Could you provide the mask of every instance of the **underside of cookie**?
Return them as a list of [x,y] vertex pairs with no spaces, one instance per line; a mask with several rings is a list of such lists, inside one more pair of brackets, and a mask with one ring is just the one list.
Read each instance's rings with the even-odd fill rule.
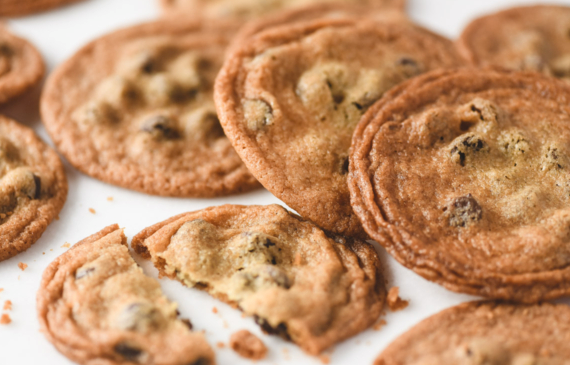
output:
[[297,344],[308,353],[317,354],[336,343],[366,329],[376,321],[382,309],[386,294],[378,257],[372,246],[366,243],[327,234],[312,224],[301,219],[279,206],[237,206],[228,205],[177,216],[144,230],[133,239],[132,246],[138,252],[151,259],[162,274],[180,281],[187,286],[205,290],[214,296],[237,307],[249,316],[253,316],[265,332],[278,335]]
[[[3,24],[0,24],[0,104],[5,102],[23,93],[36,84],[41,80],[45,72],[45,68],[42,57],[36,48],[27,41],[10,33]],[[0,15],[1,17],[2,2],[0,1]]]
[[103,363],[113,365],[134,364],[155,365],[159,364],[178,365],[211,365],[215,364],[214,353],[201,333],[192,332],[190,321],[178,319],[177,306],[163,295],[158,281],[146,276],[129,254],[126,237],[117,225],[112,225],[78,243],[48,266],[43,276],[37,299],[37,307],[42,332],[63,355],[80,364]]
[[48,10],[53,8],[75,2],[79,1],[81,0],[0,0],[0,16],[21,16]]
[[352,212],[346,180],[348,172],[348,157],[352,133],[358,121],[368,108],[391,87],[413,76],[437,67],[458,65],[459,61],[451,42],[407,22],[386,22],[373,18],[341,16],[306,22],[282,25],[265,30],[246,39],[234,46],[216,81],[215,92],[216,106],[225,132],[250,170],[266,188],[303,216],[328,231],[351,236],[366,237],[358,219]]
[[516,70],[530,70],[542,72],[550,76],[566,79],[570,79],[570,6],[539,5],[513,8],[476,19],[466,27],[458,41],[458,50],[472,65],[485,66],[498,66]]
[[428,279],[439,283],[452,290],[494,298],[533,302],[570,294],[570,230],[570,186],[567,178],[570,165],[570,89],[564,82],[538,74],[488,70],[465,69],[435,72],[411,80],[372,107],[362,120],[354,135],[349,182],[352,203],[368,234],[382,244],[400,262]]
[[445,310],[421,322],[388,346],[376,360],[374,365],[436,365],[445,364],[468,365],[569,365],[570,351],[567,345],[570,340],[570,307],[562,304],[516,305],[498,302],[470,302]]
[[66,199],[68,187],[63,166],[56,152],[39,139],[32,130],[0,115],[0,261],[7,259],[27,249],[38,240],[47,227],[59,213]]
[[258,188],[259,184],[243,164],[224,134],[217,117],[213,100],[213,83],[223,60],[225,48],[237,28],[235,23],[218,21],[190,22],[186,19],[170,19],[128,28],[103,37],[90,43],[56,70],[47,82],[41,103],[42,115],[47,128],[59,149],[75,167],[92,176],[110,183],[151,194],[187,197],[208,197],[232,194]]

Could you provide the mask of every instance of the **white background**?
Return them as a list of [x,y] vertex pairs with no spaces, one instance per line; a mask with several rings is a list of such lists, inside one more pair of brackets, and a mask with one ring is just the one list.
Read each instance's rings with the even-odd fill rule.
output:
[[[0,310],[5,300],[13,301],[12,324],[0,327],[0,365],[73,364],[59,353],[40,333],[35,308],[35,297],[44,268],[54,259],[66,251],[62,246],[65,242],[74,243],[112,223],[120,223],[129,238],[148,226],[179,213],[227,203],[240,204],[268,204],[281,202],[265,190],[248,194],[218,199],[175,199],[149,196],[108,185],[81,174],[66,163],[70,191],[59,220],[51,224],[40,240],[26,252],[0,264]],[[49,72],[89,40],[121,27],[153,19],[159,16],[158,0],[88,0],[81,3],[42,14],[7,21],[12,30],[35,44],[45,57]],[[388,323],[380,330],[368,330],[338,345],[326,352],[331,364],[371,364],[374,358],[396,337],[424,318],[450,306],[472,299],[468,296],[453,293],[425,280],[398,264],[378,247],[389,286],[400,286],[402,298],[410,299],[410,306],[403,311],[387,314],[384,318]],[[161,280],[166,296],[179,303],[181,315],[191,319],[196,329],[205,329],[207,338],[214,348],[217,342],[227,342],[231,333],[246,328],[259,335],[270,349],[268,357],[259,364],[321,364],[319,359],[305,355],[295,346],[275,337],[263,335],[251,319],[242,318],[239,312],[197,290],[185,288],[177,282]],[[531,1],[501,0],[409,0],[408,13],[413,20],[450,38],[455,38],[470,20],[485,13],[517,4],[527,4]],[[35,129],[44,140],[50,141],[38,114],[40,88],[1,108],[0,113],[5,114]],[[216,349],[218,364],[249,364],[252,362],[240,358],[229,349]],[[137,258],[148,275],[156,276],[156,271],[149,263]],[[30,266],[23,273],[18,267],[20,261]],[[556,1],[550,2],[570,5],[570,1]],[[213,306],[218,309],[217,315],[212,312]],[[89,208],[95,209],[96,214],[90,213]]]

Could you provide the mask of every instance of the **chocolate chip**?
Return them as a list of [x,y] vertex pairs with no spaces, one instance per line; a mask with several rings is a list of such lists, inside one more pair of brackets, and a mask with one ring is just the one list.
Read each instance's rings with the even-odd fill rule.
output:
[[33,175],[35,186],[35,193],[33,199],[39,199],[41,194],[41,178],[34,174]]
[[83,278],[95,271],[95,268],[91,267],[87,268],[78,269],[75,275],[75,279],[78,280]]
[[180,321],[187,326],[189,330],[192,330],[193,329],[193,325],[189,319],[181,319]]
[[140,130],[144,132],[149,133],[155,137],[159,138],[172,139],[176,139],[180,137],[180,133],[178,131],[175,126],[175,122],[171,119],[165,116],[161,115],[157,115],[149,118],[143,122]]
[[0,55],[3,56],[10,56],[13,54],[13,50],[12,49],[8,44],[4,43],[0,43]]
[[415,60],[409,57],[402,57],[396,61],[396,66],[403,72],[404,76],[409,77],[417,75],[421,73],[421,68],[418,62]]
[[338,105],[339,104],[340,104],[344,101],[345,97],[344,92],[341,90],[335,90],[331,82],[327,80],[327,85],[331,93],[334,103]]
[[341,160],[340,172],[343,176],[344,175],[348,174],[349,170],[349,158],[348,156],[344,156]]
[[286,323],[280,323],[277,327],[273,327],[264,319],[254,314],[254,320],[261,328],[266,334],[276,335],[287,341],[291,341],[291,337],[288,333]]
[[211,364],[209,359],[204,358],[200,358],[195,361],[187,364],[188,365],[209,365]]
[[451,205],[449,223],[451,226],[458,227],[464,227],[481,220],[482,216],[482,208],[471,194],[461,197],[455,199]]
[[486,147],[486,143],[479,137],[474,135],[471,135],[466,137],[458,143],[451,149],[450,153],[452,161],[457,162],[462,166],[465,166],[465,163],[467,155],[472,153],[481,151],[482,149]]
[[120,343],[114,346],[114,351],[118,354],[125,358],[127,360],[136,362],[141,355],[142,355],[143,351],[132,346],[124,343]]

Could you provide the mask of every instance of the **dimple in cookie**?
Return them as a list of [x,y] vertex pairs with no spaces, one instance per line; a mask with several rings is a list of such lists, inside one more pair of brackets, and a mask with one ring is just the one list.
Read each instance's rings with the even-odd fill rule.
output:
[[330,235],[279,206],[237,206],[227,205],[177,216],[144,230],[133,239],[133,248],[145,257],[150,258],[161,273],[188,286],[205,290],[212,295],[239,308],[248,316],[252,316],[265,332],[277,335],[298,345],[309,354],[318,354],[332,345],[364,330],[375,323],[385,302],[386,292],[378,258],[372,246],[364,242]]
[[570,186],[568,182],[570,123],[568,105],[570,90],[563,82],[534,73],[521,73],[467,69],[431,73],[408,82],[378,104],[363,118],[354,135],[349,182],[352,203],[367,232],[403,264],[425,277],[452,290],[490,297],[531,303],[567,295],[570,291],[567,284],[570,235]]
[[154,22],[122,30],[93,41],[60,67],[48,80],[41,102],[42,115],[47,128],[58,147],[74,166],[86,173],[104,181],[135,190],[158,195],[188,197],[208,197],[232,194],[254,189],[260,186],[243,164],[225,136],[218,120],[213,101],[213,82],[222,62],[226,46],[237,28],[234,22],[190,22],[180,19]]
[[214,353],[201,333],[193,332],[189,321],[178,319],[177,306],[163,295],[158,281],[146,276],[130,255],[123,231],[116,225],[112,225],[78,243],[48,266],[44,273],[37,297],[37,307],[41,330],[60,352],[72,360],[81,364],[91,364],[102,363],[112,365],[126,364],[167,365],[215,365]]
[[57,154],[48,146],[30,129],[10,119],[0,116],[0,261],[8,259],[27,249],[38,240],[47,227],[58,214],[63,206],[67,196],[68,186],[63,166]]
[[240,39],[240,43],[234,45],[216,81],[215,92],[216,106],[225,132],[250,170],[267,189],[303,216],[330,232],[367,237],[350,205],[348,188],[346,182],[349,166],[348,158],[352,132],[365,111],[390,88],[409,78],[435,68],[461,64],[451,42],[401,19],[392,22],[343,14],[338,17],[326,17],[298,23],[282,24],[274,28],[262,27],[260,32]]

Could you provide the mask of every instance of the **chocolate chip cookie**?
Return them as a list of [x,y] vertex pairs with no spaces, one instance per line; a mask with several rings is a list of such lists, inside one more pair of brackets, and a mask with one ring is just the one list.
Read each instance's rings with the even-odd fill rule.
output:
[[[0,104],[5,102],[12,98],[21,94],[39,82],[42,78],[45,72],[45,68],[42,57],[35,47],[25,40],[12,34],[4,25],[0,24]],[[2,9],[2,5],[0,0],[0,9]]]
[[404,10],[406,2],[405,0],[268,0],[181,0],[160,0],[161,5],[165,11],[170,12],[183,10],[191,14],[201,14],[210,17],[234,17],[245,19],[251,19],[274,12],[279,10],[293,8],[311,4],[326,4],[333,3],[363,5],[370,7],[391,8]]
[[81,364],[102,364],[117,365],[121,364],[170,365],[214,365],[214,353],[201,333],[192,332],[190,321],[178,319],[177,306],[163,295],[158,281],[144,275],[141,269],[131,257],[127,245],[127,239],[118,225],[112,225],[78,243],[48,266],[44,273],[37,298],[37,306],[41,330],[60,352],[72,360]]
[[27,249],[38,240],[47,227],[59,213],[65,202],[68,189],[67,182],[63,166],[57,154],[49,147],[30,129],[6,117],[0,116],[0,261],[5,260]]
[[479,18],[470,23],[463,32],[458,42],[458,48],[461,54],[473,65],[485,66],[494,65],[516,70],[530,70],[542,72],[555,77],[569,79],[570,75],[570,7],[549,5],[531,6],[513,8]]
[[530,303],[570,294],[570,184],[567,177],[570,166],[570,87],[565,82],[533,72],[515,72],[472,69],[433,72],[419,77],[393,90],[363,117],[354,134],[350,164],[349,184],[352,204],[368,234],[383,245],[399,262],[426,278],[458,292]]
[[349,194],[346,181],[349,165],[348,157],[352,133],[358,121],[368,108],[387,90],[406,79],[435,68],[458,65],[460,61],[451,42],[426,30],[406,22],[385,22],[371,18],[343,16],[274,27],[254,35],[234,47],[216,81],[215,92],[216,106],[226,134],[250,170],[266,188],[303,216],[325,229],[339,234],[365,236],[360,223],[350,207]]
[[462,365],[485,364],[508,365],[569,365],[570,349],[567,344],[570,340],[570,308],[566,305],[558,304],[519,305],[496,302],[470,302],[445,310],[423,321],[401,336],[388,347],[376,360],[374,365],[430,365],[451,364]]
[[132,245],[135,250],[153,261],[161,274],[180,281],[186,286],[199,288],[224,301],[239,308],[248,316],[253,316],[264,331],[294,342],[309,354],[317,354],[336,343],[356,334],[374,324],[381,312],[386,295],[379,259],[373,247],[367,243],[334,235],[328,235],[317,227],[277,205],[263,206],[246,206],[225,205],[177,216],[144,230],[133,239]]
[[38,12],[48,10],[56,7],[75,2],[76,2],[81,0],[0,0],[0,16],[20,16]]
[[213,83],[223,60],[225,48],[237,29],[236,23],[228,21],[189,22],[185,19],[169,19],[124,29],[98,39],[87,45],[57,69],[48,80],[41,101],[41,110],[44,122],[58,148],[75,167],[89,175],[109,183],[151,194],[185,197],[209,197],[237,193],[258,188],[259,184],[240,160],[220,126],[213,101]]

